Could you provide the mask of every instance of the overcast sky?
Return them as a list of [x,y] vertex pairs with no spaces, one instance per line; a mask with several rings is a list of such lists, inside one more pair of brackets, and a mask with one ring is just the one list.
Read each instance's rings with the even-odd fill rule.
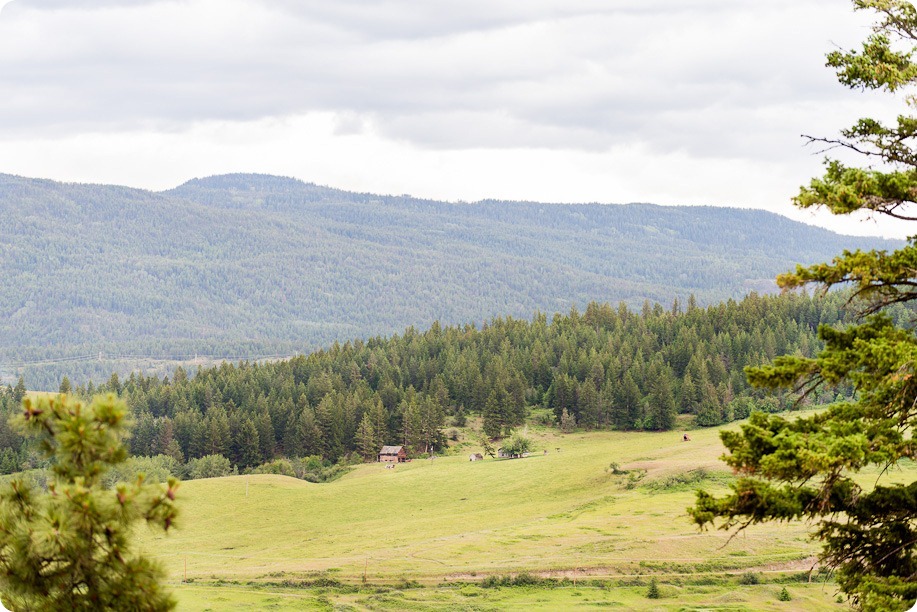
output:
[[[895,113],[904,103],[842,88],[824,65],[827,50],[854,46],[868,34],[869,15],[855,14],[844,0],[89,0],[0,0],[0,172],[69,181],[114,183],[163,190],[195,177],[232,172],[265,172],[352,190],[470,201],[491,198],[563,202],[702,204],[762,208],[823,225],[830,220],[794,210],[789,201],[801,185],[820,172],[822,155],[804,146],[803,133],[830,136],[862,116]],[[909,226],[864,222],[830,226],[846,233],[915,234]]]

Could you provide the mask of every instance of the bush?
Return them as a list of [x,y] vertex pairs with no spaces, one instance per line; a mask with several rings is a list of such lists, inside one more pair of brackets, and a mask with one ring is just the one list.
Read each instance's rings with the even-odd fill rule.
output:
[[663,490],[674,489],[693,486],[702,483],[710,478],[711,474],[704,468],[696,468],[687,471],[667,476],[658,480],[650,482],[647,486],[655,490]]
[[133,483],[142,474],[146,483],[167,483],[171,477],[180,477],[184,467],[172,457],[167,455],[158,455],[153,457],[131,457],[122,463],[111,467],[107,473],[102,476],[102,483],[105,488],[112,488],[117,482]]
[[628,474],[628,471],[621,468],[617,462],[611,462],[608,469],[612,474],[617,475],[623,475]]
[[336,479],[345,474],[351,469],[344,460],[335,465],[317,455],[309,456],[292,460],[292,465],[295,477],[305,480],[309,482],[318,483],[329,482]]
[[777,598],[781,601],[789,601],[792,599],[790,594],[786,588],[784,586],[778,594]]
[[753,572],[748,572],[739,577],[739,584],[744,585],[756,585],[760,583],[760,574]]
[[511,455],[521,455],[531,451],[533,444],[532,440],[518,433],[512,436],[509,441],[505,442],[502,447],[505,452]]
[[545,588],[552,588],[558,586],[558,580],[551,578],[542,578],[527,572],[523,572],[515,576],[505,575],[504,576],[492,575],[485,578],[479,585],[483,588],[516,587],[526,587],[537,586]]
[[630,490],[635,488],[646,475],[647,471],[643,469],[639,469],[634,471],[629,471],[627,475],[627,481],[624,485],[624,488]]
[[291,461],[287,459],[279,459],[263,464],[252,469],[251,473],[256,474],[271,474],[288,476],[292,477],[296,477],[293,465]]
[[729,407],[733,414],[733,418],[737,420],[744,419],[748,417],[754,408],[754,403],[750,397],[736,397],[730,402]]
[[197,479],[227,476],[232,473],[232,468],[229,459],[219,454],[213,454],[189,461],[186,465],[186,472],[189,479]]

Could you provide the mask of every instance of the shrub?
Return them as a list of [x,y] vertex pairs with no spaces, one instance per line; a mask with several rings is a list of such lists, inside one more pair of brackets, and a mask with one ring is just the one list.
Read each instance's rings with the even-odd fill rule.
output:
[[781,601],[789,601],[792,599],[790,594],[786,588],[784,586],[778,594],[777,598]]
[[509,441],[505,442],[503,446],[503,450],[511,455],[521,455],[532,450],[533,444],[532,440],[518,433],[512,436]]
[[305,480],[309,482],[318,483],[329,482],[336,479],[345,474],[351,469],[345,461],[333,464],[329,461],[323,460],[321,456],[315,455],[292,460],[292,465],[295,477]]
[[753,572],[748,572],[739,577],[739,584],[744,585],[756,585],[760,583],[760,574]]
[[627,474],[627,481],[624,485],[624,488],[629,490],[635,488],[646,475],[648,471],[641,469],[637,469],[639,470],[631,471]]
[[296,475],[291,461],[287,459],[279,459],[263,464],[254,468],[251,473],[256,474],[271,474],[295,477]]
[[219,454],[212,454],[196,459],[192,459],[186,466],[186,470],[187,474],[190,479],[197,479],[227,476],[232,473],[232,468],[229,459]]
[[623,475],[628,474],[628,470],[623,470],[617,462],[611,462],[608,469],[612,474],[617,475]]
[[172,457],[167,455],[158,455],[153,457],[130,457],[122,463],[111,467],[102,478],[103,487],[110,488],[119,482],[135,482],[141,473],[147,483],[166,483],[171,477],[179,477],[184,467]]

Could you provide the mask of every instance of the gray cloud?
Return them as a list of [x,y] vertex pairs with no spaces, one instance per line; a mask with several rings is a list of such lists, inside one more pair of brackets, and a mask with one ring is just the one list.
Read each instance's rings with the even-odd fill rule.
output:
[[850,24],[849,9],[828,0],[758,2],[729,0],[685,1],[532,0],[528,3],[473,0],[420,3],[405,0],[273,1],[191,0],[182,3],[145,0],[14,0],[0,15],[0,137],[148,128],[172,130],[208,119],[241,121],[319,111],[337,112],[340,134],[373,129],[386,136],[428,148],[523,147],[600,150],[633,142],[662,152],[685,151],[694,155],[774,158],[786,153],[786,138],[805,127],[833,132],[845,93],[822,66],[829,40],[863,35]]

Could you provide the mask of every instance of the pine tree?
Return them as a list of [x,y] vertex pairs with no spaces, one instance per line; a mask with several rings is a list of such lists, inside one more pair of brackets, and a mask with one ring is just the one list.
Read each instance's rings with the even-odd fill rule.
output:
[[15,405],[19,405],[26,394],[27,390],[25,385],[24,378],[20,376],[15,387],[13,388],[12,395],[12,400]]
[[612,411],[612,417],[613,423],[616,428],[625,430],[634,429],[642,419],[641,393],[632,375],[628,370],[625,374],[620,386],[615,389],[615,399]]
[[[747,370],[752,384],[771,388],[790,387],[807,394],[822,385],[855,387],[856,397],[806,418],[790,419],[755,411],[740,432],[723,431],[721,437],[730,454],[725,460],[740,476],[731,493],[719,499],[701,491],[690,513],[701,527],[721,518],[723,529],[760,522],[805,519],[816,523],[815,537],[822,542],[822,563],[835,570],[839,588],[864,610],[906,610],[917,600],[917,481],[893,484],[882,480],[867,488],[860,485],[855,473],[873,465],[880,474],[903,459],[917,458],[917,411],[917,336],[912,328],[897,328],[882,310],[891,305],[917,301],[917,239],[896,251],[845,252],[830,263],[804,267],[778,277],[781,287],[793,288],[816,282],[824,287],[850,283],[862,313],[868,317],[859,324],[841,329],[822,324],[818,330],[826,348],[816,357],[780,356],[771,365]],[[803,208],[823,207],[836,214],[864,211],[904,220],[917,220],[917,151],[914,147],[917,118],[902,114],[892,126],[867,117],[843,132],[841,139],[811,139],[867,156],[867,168],[850,167],[838,161],[828,161],[825,175],[802,188],[794,203]],[[879,20],[860,51],[833,51],[827,61],[844,85],[892,92],[917,86],[917,8],[903,0],[854,0],[855,9],[874,9]],[[914,96],[904,97],[909,106],[917,105]]]
[[230,433],[230,426],[229,419],[226,412],[222,406],[214,406],[209,411],[205,419],[204,436],[204,447],[207,455],[228,455],[231,438]]
[[646,597],[652,599],[659,599],[661,595],[659,589],[657,581],[655,577],[652,577],[650,583],[648,587]]
[[296,434],[301,445],[300,448],[301,456],[323,455],[325,447],[325,443],[322,430],[318,423],[316,416],[313,410],[307,406],[302,411],[299,416],[295,426]]
[[236,424],[231,433],[230,455],[232,462],[241,469],[257,466],[260,462],[261,453],[258,430],[255,425],[249,417],[241,415],[235,420]]
[[370,414],[366,412],[358,427],[356,437],[356,442],[357,450],[364,460],[369,460],[375,457],[381,447],[377,445],[375,432]]
[[500,398],[502,394],[498,393],[498,389],[491,390],[491,392],[485,404],[482,415],[483,419],[482,427],[486,436],[492,439],[499,438],[503,430],[504,420],[503,409]]
[[559,425],[562,432],[565,433],[570,433],[574,431],[576,427],[576,420],[574,416],[564,408],[562,412]]
[[374,446],[376,450],[387,444],[389,436],[388,427],[388,416],[381,399],[377,399],[370,408],[368,412],[373,427],[374,437]]
[[579,423],[584,427],[591,429],[598,426],[601,418],[601,399],[598,392],[593,384],[592,380],[585,380],[579,387],[578,402],[580,418]]
[[721,396],[714,387],[712,383],[708,382],[700,389],[701,399],[697,415],[697,424],[704,427],[719,425],[723,422],[723,412]]
[[45,456],[54,460],[47,494],[35,490],[23,479],[14,479],[0,490],[0,591],[6,604],[14,610],[169,610],[176,603],[161,585],[165,574],[157,564],[133,552],[129,538],[131,525],[139,519],[168,531],[177,516],[174,501],[177,482],[171,478],[167,486],[121,483],[113,490],[102,487],[102,475],[112,466],[122,463],[128,454],[124,446],[126,406],[113,395],[95,398],[89,406],[63,395],[24,399],[24,414],[17,423],[27,435],[36,437]]
[[669,430],[674,427],[676,414],[676,406],[673,388],[671,372],[666,366],[656,368],[656,374],[652,376],[651,384],[652,390],[649,399],[649,405],[647,411],[647,422],[645,426],[650,429],[659,430]]

